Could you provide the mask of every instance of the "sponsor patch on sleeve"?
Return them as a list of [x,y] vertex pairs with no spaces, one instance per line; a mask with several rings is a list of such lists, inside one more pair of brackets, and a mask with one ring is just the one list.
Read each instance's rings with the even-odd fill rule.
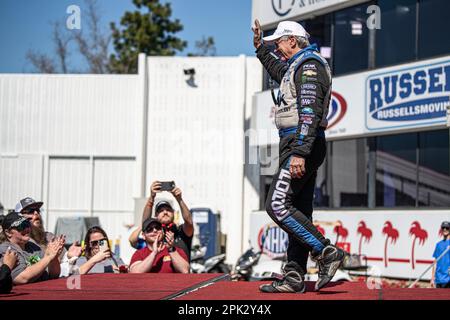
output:
[[316,70],[316,65],[311,63],[307,64],[304,64],[302,68],[304,70]]
[[302,83],[305,83],[310,81],[312,82],[316,82],[319,80],[315,77],[311,77],[304,75],[302,75],[301,80]]
[[301,105],[310,105],[315,103],[315,99],[311,98],[302,98],[301,101]]
[[314,90],[301,90],[301,94],[304,95],[311,95],[316,96],[317,94],[318,93]]
[[302,124],[300,133],[302,134],[300,135],[305,135],[305,137],[308,133],[309,127],[310,126],[306,124]]
[[308,84],[303,84],[301,85],[301,89],[305,89],[314,90],[318,87],[314,84],[306,83]]
[[302,74],[306,76],[312,77],[317,75],[317,72],[312,70],[304,70]]
[[301,114],[309,114],[313,115],[314,113],[313,109],[309,107],[306,107],[301,109]]
[[313,120],[313,116],[307,115],[301,115],[300,118],[300,122],[306,124],[312,124]]

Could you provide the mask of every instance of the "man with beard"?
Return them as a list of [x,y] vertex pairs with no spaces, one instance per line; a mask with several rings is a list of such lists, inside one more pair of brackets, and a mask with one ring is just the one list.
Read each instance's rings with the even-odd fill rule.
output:
[[[194,230],[192,215],[187,205],[184,201],[182,195],[182,190],[176,186],[171,190],[169,191],[178,202],[184,222],[180,225],[175,225],[174,221],[175,217],[175,211],[170,202],[163,200],[158,202],[155,207],[155,217],[162,225],[164,231],[169,231],[173,232],[175,237],[174,241],[174,245],[182,249],[189,259]],[[151,193],[144,208],[142,221],[146,221],[151,216],[157,193],[163,192],[161,191],[161,181],[154,181],[151,186]],[[138,228],[130,235],[129,240],[132,247],[139,249],[146,247],[146,241],[138,237],[142,230]]]
[[[53,233],[45,231],[41,212],[41,208],[44,202],[36,201],[30,197],[26,197],[18,202],[15,207],[15,212],[20,214],[26,218],[30,222],[31,228],[30,241],[36,243],[44,252],[47,246],[55,237]],[[67,276],[70,268],[69,263],[72,265],[76,262],[76,258],[80,256],[82,252],[81,246],[76,242],[67,250],[63,249],[60,257],[59,258],[61,262],[61,276]]]

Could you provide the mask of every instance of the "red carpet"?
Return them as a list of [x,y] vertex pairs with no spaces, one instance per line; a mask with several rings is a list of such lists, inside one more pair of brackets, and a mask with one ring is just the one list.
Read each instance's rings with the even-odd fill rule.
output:
[[258,288],[263,282],[239,282],[223,281],[223,275],[217,274],[192,274],[188,275],[178,274],[100,274],[81,276],[80,289],[69,290],[67,286],[67,279],[60,279],[14,287],[13,293],[6,295],[0,295],[0,300],[158,300],[165,299],[188,300],[450,300],[450,290],[442,289],[410,289],[388,288],[369,290],[364,282],[352,282],[332,283],[320,292],[313,292],[314,283],[307,282],[307,294],[267,294],[259,292]]
[[181,300],[450,300],[450,290],[442,289],[397,289],[383,288],[380,290],[369,290],[364,282],[339,282],[330,284],[319,292],[314,292],[314,282],[307,282],[307,292],[304,294],[280,294],[260,293],[258,287],[268,281],[263,282],[218,282],[213,285],[191,293],[179,298]]
[[12,293],[7,295],[0,295],[0,300],[71,300],[75,299],[80,300],[157,300],[170,298],[177,294],[182,293],[185,289],[212,282],[222,275],[216,274],[192,274],[188,275],[178,274],[94,274],[81,276],[80,285],[80,289],[68,289],[67,284],[67,279],[59,279],[25,285],[14,287]]

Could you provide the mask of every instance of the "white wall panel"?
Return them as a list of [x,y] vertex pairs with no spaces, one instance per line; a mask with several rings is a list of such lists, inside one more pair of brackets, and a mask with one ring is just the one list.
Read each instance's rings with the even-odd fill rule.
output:
[[138,148],[140,121],[141,101],[139,81],[138,76],[98,75],[0,75],[0,152],[31,153],[85,154],[120,155],[136,154]]
[[[169,58],[153,57],[148,58],[149,82],[149,98],[147,180],[147,190],[153,180],[173,180],[182,188],[186,202],[191,206],[208,205],[222,211],[222,229],[227,235],[227,260],[234,262],[240,252],[242,232],[244,148],[243,144],[245,103],[247,98],[246,85],[246,71],[248,58],[242,57],[228,58],[187,58],[173,57]],[[194,78],[196,87],[189,86],[187,82],[188,78],[182,70],[194,68],[196,73]],[[261,83],[257,77],[256,82]],[[255,87],[249,86],[253,91]]]
[[37,200],[42,196],[42,172],[43,160],[42,156],[36,155],[18,156],[8,156],[0,154],[0,201],[6,209],[13,209],[18,201],[26,196],[30,196]]
[[94,211],[98,210],[121,211],[132,211],[134,206],[133,195],[137,181],[135,177],[135,160],[95,160],[94,179]]
[[90,162],[89,160],[82,160],[52,159],[50,162],[49,187],[48,206],[48,211],[57,210],[72,210],[72,212],[76,212],[78,210],[89,210],[90,202],[90,187],[91,183]]

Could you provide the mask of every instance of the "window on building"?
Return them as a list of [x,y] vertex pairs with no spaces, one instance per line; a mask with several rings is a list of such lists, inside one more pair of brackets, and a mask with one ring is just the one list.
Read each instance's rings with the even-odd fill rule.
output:
[[368,69],[368,57],[369,31],[366,25],[367,15],[366,11],[369,4],[361,5],[345,9],[334,13],[334,43],[333,66],[334,75],[336,75],[364,70]]
[[335,208],[346,207],[367,207],[368,203],[367,183],[368,171],[368,149],[366,139],[355,139],[351,140],[337,141],[331,143],[328,154],[327,169],[329,173],[328,177],[329,181],[327,183],[329,193],[331,196],[331,207]]
[[[325,208],[330,207],[330,195],[328,183],[330,179],[328,177],[328,170],[330,167],[327,163],[328,157],[327,157],[321,167],[319,167],[315,184],[314,197],[314,207]],[[330,142],[327,144],[329,149],[331,144]]]
[[376,30],[376,67],[381,67],[414,60],[416,56],[416,0],[400,0],[396,1],[388,0],[379,0],[378,4],[381,14],[381,29]]
[[418,191],[418,198],[419,206],[436,207],[450,207],[450,165],[449,142],[449,130],[439,130],[419,133],[419,165],[418,172],[419,176]]
[[316,43],[323,57],[327,59],[328,62],[331,66],[332,48],[331,36],[332,32],[332,24],[333,14],[328,14],[326,15],[318,16],[318,17],[300,22],[308,33],[311,35],[309,40],[311,44]]
[[450,33],[446,30],[448,30],[447,24],[450,20],[450,1],[446,0],[419,0],[419,59],[429,58],[435,56],[447,54],[450,52]]
[[417,178],[417,133],[402,134],[389,136],[381,136],[376,138],[377,149],[376,154],[376,206],[381,207],[415,206],[416,202],[417,190],[416,186]]

